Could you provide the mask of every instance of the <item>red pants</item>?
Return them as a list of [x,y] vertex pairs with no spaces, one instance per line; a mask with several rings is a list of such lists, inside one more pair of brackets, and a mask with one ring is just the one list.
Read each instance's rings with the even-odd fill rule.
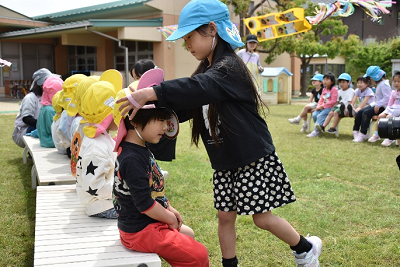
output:
[[208,253],[206,247],[192,238],[179,232],[175,229],[171,229],[167,224],[161,223],[154,223],[149,225],[141,231],[136,233],[127,233],[119,230],[122,244],[129,249],[141,252],[151,253],[155,253],[166,260],[172,267],[208,267],[209,265]]

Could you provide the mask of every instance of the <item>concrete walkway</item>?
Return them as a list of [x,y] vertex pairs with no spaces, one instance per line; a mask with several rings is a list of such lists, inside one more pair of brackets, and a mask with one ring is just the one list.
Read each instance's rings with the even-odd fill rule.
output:
[[19,111],[19,105],[21,101],[21,99],[17,99],[9,97],[1,97],[0,100],[0,115],[5,114],[17,114]]

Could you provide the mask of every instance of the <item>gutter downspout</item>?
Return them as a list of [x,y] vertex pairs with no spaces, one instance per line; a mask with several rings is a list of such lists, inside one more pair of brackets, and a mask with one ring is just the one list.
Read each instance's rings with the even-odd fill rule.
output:
[[121,40],[103,33],[93,30],[87,28],[89,27],[85,26],[85,30],[102,36],[113,40],[117,42],[118,42],[119,49],[120,48],[121,48],[125,50],[124,54],[125,58],[125,84],[126,88],[128,86],[129,76],[128,57],[128,47],[121,45]]

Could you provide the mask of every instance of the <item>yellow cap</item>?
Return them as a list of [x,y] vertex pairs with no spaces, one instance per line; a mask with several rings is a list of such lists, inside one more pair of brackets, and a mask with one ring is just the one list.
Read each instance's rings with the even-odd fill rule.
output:
[[[127,96],[127,93],[126,93],[128,90],[128,94],[131,90],[129,88],[136,90],[139,81],[135,81],[131,83],[128,88],[124,88],[124,89],[117,92],[116,98],[116,102],[117,100]],[[123,104],[122,103],[116,104],[118,103],[115,103],[113,115],[115,124],[118,126],[120,123],[122,117],[121,114],[121,112],[119,111],[119,107]]]
[[77,113],[80,113],[80,109],[81,101],[83,95],[90,86],[94,83],[99,81],[100,77],[101,76],[88,76],[90,77],[86,77],[80,81],[76,89],[73,94],[70,102],[67,108],[67,112],[68,116],[76,116]]
[[100,81],[107,81],[111,83],[114,87],[116,92],[117,92],[122,89],[123,85],[123,78],[121,74],[118,70],[112,69],[108,70],[107,70],[101,74],[100,79]]
[[56,113],[53,117],[53,121],[57,121],[61,115],[63,108],[61,104],[60,100],[62,97],[62,95],[63,91],[59,91],[53,96],[52,101],[52,105]]
[[84,118],[80,123],[84,123],[88,122],[93,125],[86,126],[82,129],[85,135],[91,138],[98,136],[102,132],[102,128],[107,129],[112,121],[113,116],[114,103],[116,95],[115,89],[112,83],[105,81],[99,81],[94,83],[87,89],[82,98],[81,103],[80,115]]
[[66,79],[63,84],[62,88],[63,88],[64,95],[62,101],[63,108],[66,110],[69,104],[70,103],[75,90],[80,81],[87,77],[86,75],[80,74],[74,74]]

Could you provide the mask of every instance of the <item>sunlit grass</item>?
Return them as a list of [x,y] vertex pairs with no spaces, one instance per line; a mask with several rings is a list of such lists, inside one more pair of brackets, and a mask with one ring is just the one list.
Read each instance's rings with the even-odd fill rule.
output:
[[[395,159],[400,151],[397,147],[383,147],[379,143],[353,143],[351,133],[353,120],[349,118],[343,119],[340,125],[340,137],[327,134],[317,138],[307,138],[305,134],[300,132],[300,126],[288,124],[287,119],[295,116],[301,111],[302,105],[270,106],[270,113],[266,119],[273,138],[276,151],[285,167],[298,201],[274,211],[275,214],[285,218],[303,235],[311,234],[320,236],[324,243],[323,252],[320,259],[322,266],[400,266],[400,186],[399,171]],[[0,121],[3,126],[0,131],[2,137],[1,154],[0,198],[1,202],[0,266],[32,266],[33,261],[35,193],[30,187],[30,165],[22,165],[22,150],[13,143],[11,137],[14,115],[1,115]],[[221,266],[220,260],[221,256],[217,234],[217,213],[213,206],[212,181],[212,170],[204,148],[197,148],[190,145],[190,131],[188,123],[183,123],[178,138],[177,159],[172,162],[159,162],[160,166],[170,173],[166,181],[166,193],[171,203],[182,215],[185,223],[195,230],[197,240],[205,244],[209,252],[211,266]],[[255,227],[250,216],[239,216],[237,222],[237,254],[241,267],[290,266],[295,265],[290,248],[271,234]],[[170,266],[164,262],[162,266]]]

